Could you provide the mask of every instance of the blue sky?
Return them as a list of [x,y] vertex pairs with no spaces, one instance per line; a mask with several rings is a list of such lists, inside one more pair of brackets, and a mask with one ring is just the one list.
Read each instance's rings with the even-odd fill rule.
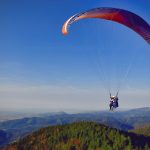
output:
[[122,108],[129,108],[150,106],[149,96],[150,82],[149,76],[150,72],[149,65],[150,67],[150,49],[148,44],[138,35],[129,29],[119,24],[102,20],[93,20],[89,19],[81,21],[72,25],[68,36],[62,36],[61,31],[62,25],[68,18],[76,13],[97,7],[112,7],[125,9],[133,12],[139,15],[150,23],[150,4],[149,0],[141,0],[135,1],[125,0],[103,0],[99,1],[83,0],[43,0],[28,0],[24,1],[14,0],[0,0],[0,18],[1,22],[0,27],[0,96],[1,94],[0,102],[1,104],[0,109],[11,110],[16,109],[65,110],[69,109],[84,110],[96,110],[107,109],[108,101],[108,96],[107,89],[108,85],[107,81],[111,83],[111,89],[115,94],[119,80],[123,80],[124,76],[129,68],[129,73],[120,90],[120,102]]

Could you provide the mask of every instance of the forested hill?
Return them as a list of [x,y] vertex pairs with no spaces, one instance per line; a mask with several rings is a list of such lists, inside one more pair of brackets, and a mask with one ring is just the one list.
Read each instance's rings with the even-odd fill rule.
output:
[[32,134],[27,136],[19,141],[12,144],[11,144],[5,148],[2,149],[5,150],[57,150],[135,150],[150,150],[150,138],[140,135],[123,131],[117,130],[118,129],[108,127],[97,123],[91,122],[77,122],[79,123],[75,123],[64,125],[60,125],[43,128],[36,132],[32,133]]

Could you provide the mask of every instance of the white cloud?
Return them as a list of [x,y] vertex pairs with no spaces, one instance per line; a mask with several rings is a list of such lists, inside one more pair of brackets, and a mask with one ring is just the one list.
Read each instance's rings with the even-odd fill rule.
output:
[[96,90],[92,89],[84,89],[72,87],[68,87],[44,86],[21,86],[18,85],[14,86],[1,86],[0,89],[1,100],[0,98],[1,104],[1,108],[8,108],[12,107],[15,108],[20,107],[25,108],[38,108],[43,107],[43,109],[46,108],[53,108],[51,109],[60,108],[64,108],[62,109],[69,108],[77,108],[83,109],[81,108],[93,109],[94,105],[96,106],[96,102],[98,99],[98,102],[101,96],[102,98],[102,93]]
[[[95,88],[84,88],[65,86],[44,86],[11,85],[7,85],[3,86],[0,86],[0,96],[1,94],[0,100],[1,106],[0,104],[0,109],[31,109],[34,111],[35,109],[39,109],[44,111],[57,109],[58,110],[74,109],[83,110],[97,110],[108,109],[109,100],[109,96],[107,92],[103,89]],[[129,108],[142,107],[146,106],[150,106],[150,102],[149,100],[150,94],[148,89],[146,90],[134,90],[132,89],[128,90],[121,91],[121,92],[119,96],[120,107]]]

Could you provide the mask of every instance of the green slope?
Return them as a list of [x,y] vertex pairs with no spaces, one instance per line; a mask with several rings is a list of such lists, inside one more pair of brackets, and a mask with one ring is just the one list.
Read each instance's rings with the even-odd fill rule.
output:
[[150,138],[141,135],[137,135],[133,133],[130,133],[122,131],[102,125],[97,123],[91,122],[77,122],[79,123],[74,123],[66,125],[53,126],[51,127],[43,128],[36,132],[24,138],[19,141],[8,146],[3,150],[16,150],[69,150],[135,150],[133,149],[140,150],[149,150],[150,148]]
[[146,135],[144,136],[149,136],[150,138],[150,125],[143,125],[142,127],[140,126],[135,128],[135,129],[129,131],[136,133],[137,134]]

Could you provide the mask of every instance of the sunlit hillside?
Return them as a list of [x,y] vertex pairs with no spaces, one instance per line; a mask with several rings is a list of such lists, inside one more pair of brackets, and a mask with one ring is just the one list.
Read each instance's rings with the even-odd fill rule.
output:
[[96,123],[92,122],[77,122],[79,123],[74,123],[66,125],[59,125],[40,129],[40,130],[24,138],[19,141],[12,144],[3,149],[4,150],[12,150],[10,149],[17,150],[142,150],[146,150],[150,149],[150,138],[132,133],[125,132]]

